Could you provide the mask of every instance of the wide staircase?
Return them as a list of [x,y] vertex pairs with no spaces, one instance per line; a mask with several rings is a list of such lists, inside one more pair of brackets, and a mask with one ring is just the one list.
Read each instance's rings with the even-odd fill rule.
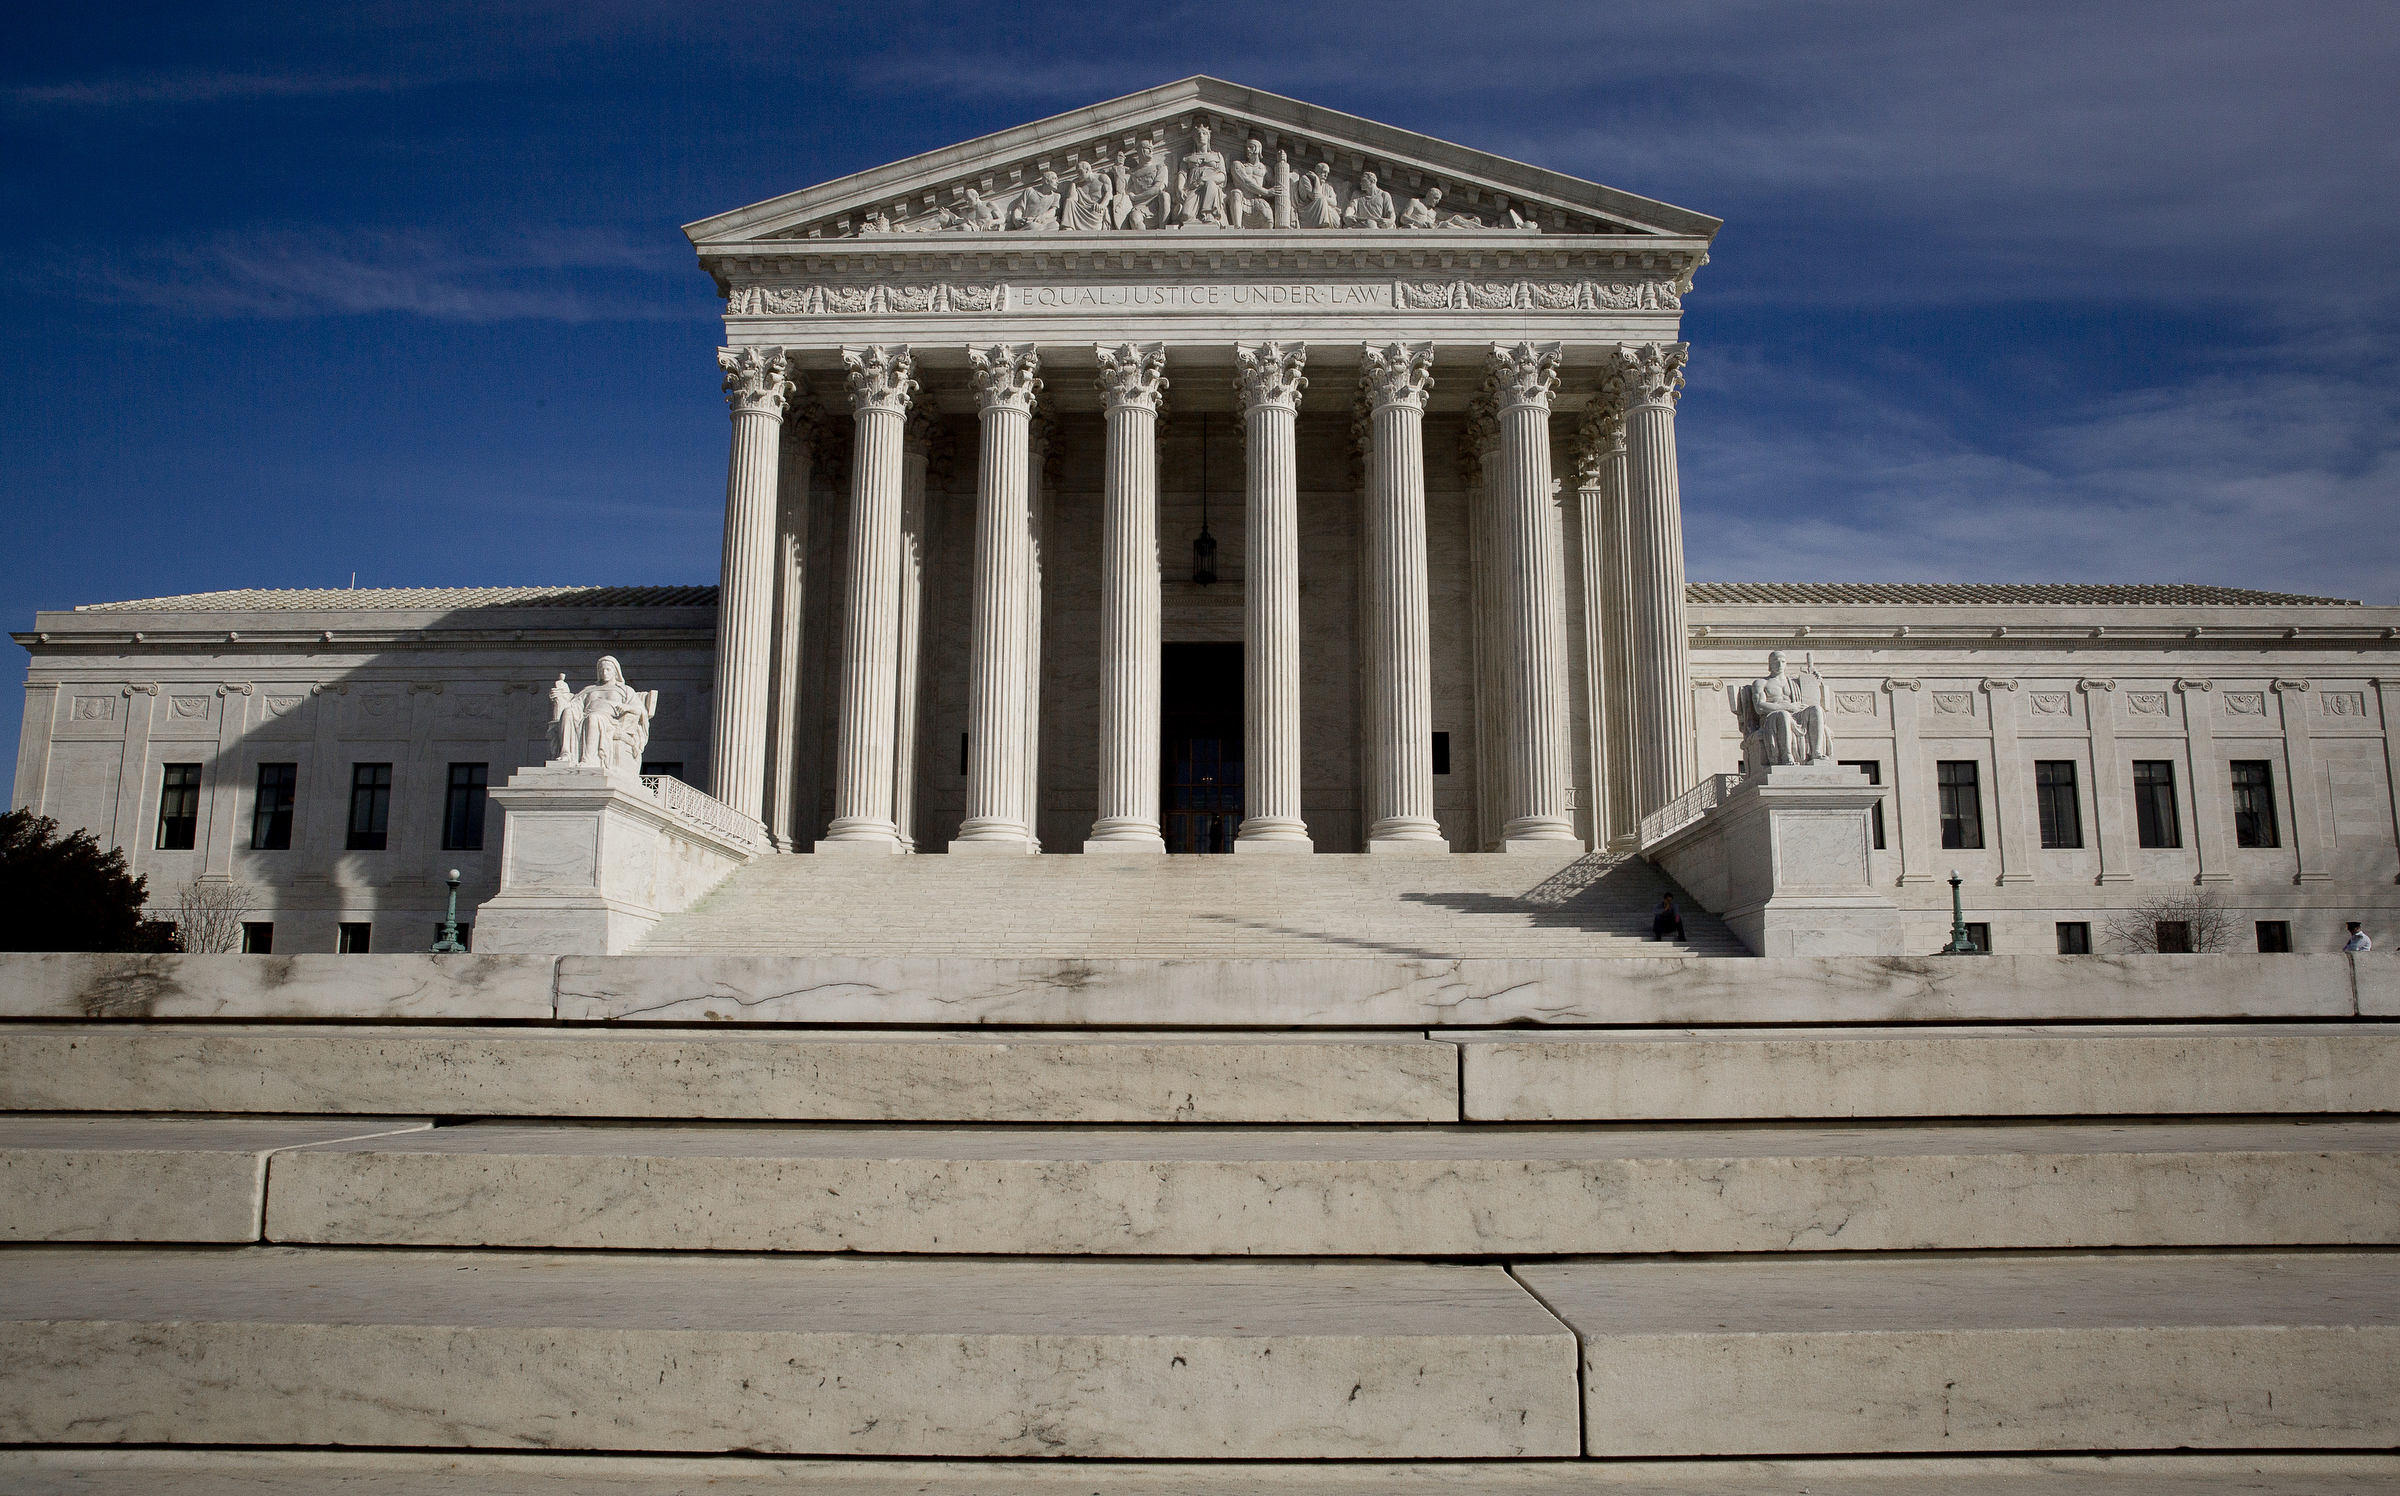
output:
[[[646,991],[714,982],[702,957],[0,957],[0,1491],[15,1493],[853,1493],[857,1496],[1224,1496],[1263,1491],[1643,1496],[2315,1496],[2400,1490],[2400,988],[2379,955],[1605,963],[1623,1017],[1606,1027],[1544,1018],[1539,992],[1511,1027],[1377,1024],[1373,1004],[1295,1024],[941,1026],[916,1020],[939,986],[896,999],[885,1021],[710,1022],[670,1005],[584,1022],[589,991],[636,967]],[[792,955],[749,962],[793,995],[859,963]],[[1715,980],[1709,1021],[1662,1020],[1695,972]],[[883,887],[954,891],[984,876],[895,868]],[[1312,982],[1388,958],[1315,955]]]
[[1650,917],[1662,894],[1673,893],[1684,912],[1686,939],[1676,954],[1744,956],[1740,942],[1645,858],[1602,855],[1402,857],[1334,854],[1306,856],[1045,857],[771,857],[743,866],[691,910],[664,920],[640,947],[644,953],[818,953],[1074,958],[1164,956],[1305,957],[1367,953],[1420,958],[1656,956]]

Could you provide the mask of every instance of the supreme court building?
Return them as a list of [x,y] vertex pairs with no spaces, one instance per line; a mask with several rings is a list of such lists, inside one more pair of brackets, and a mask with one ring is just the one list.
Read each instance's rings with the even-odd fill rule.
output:
[[[158,888],[201,875],[269,887],[310,950],[389,910],[420,934],[446,866],[464,867],[470,899],[498,878],[461,806],[543,756],[542,692],[606,652],[659,701],[645,767],[706,790],[780,854],[1639,853],[1645,825],[1742,760],[1727,692],[1784,648],[1817,679],[1836,754],[1890,794],[1875,824],[1874,875],[1915,918],[1947,920],[1946,872],[1962,866],[2005,944],[2045,949],[2054,916],[2198,882],[2316,941],[2350,909],[2387,923],[2400,866],[2389,714],[2400,702],[2400,611],[2313,597],[2173,586],[1687,584],[1676,450],[1687,350],[1679,325],[1718,219],[1259,91],[1192,78],[688,224],[726,306],[716,369],[730,409],[729,473],[719,588],[263,590],[89,605],[38,616],[14,799],[127,848]],[[380,767],[389,828],[358,844],[359,766]]]

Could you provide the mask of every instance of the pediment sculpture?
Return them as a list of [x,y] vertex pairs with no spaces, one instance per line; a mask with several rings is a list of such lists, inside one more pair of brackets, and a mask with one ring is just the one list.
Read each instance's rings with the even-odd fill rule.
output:
[[611,655],[597,661],[598,681],[579,692],[570,689],[562,672],[550,689],[549,767],[596,767],[613,777],[638,777],[658,703],[657,691],[636,692],[626,684],[619,662]]
[[1238,158],[1229,159],[1204,125],[1194,132],[1192,146],[1173,161],[1163,140],[1116,153],[1113,160],[1074,159],[1066,176],[1046,165],[1030,182],[996,199],[970,186],[953,205],[897,220],[880,207],[865,210],[854,234],[1119,232],[1192,227],[1261,230],[1369,229],[1533,231],[1539,226],[1502,195],[1494,194],[1490,218],[1443,207],[1444,190],[1434,185],[1402,201],[1368,169],[1352,184],[1335,179],[1330,160],[1296,173],[1287,150],[1278,149],[1270,162],[1260,139],[1251,137]]
[[1743,729],[1743,763],[1745,774],[1780,765],[1812,765],[1831,762],[1834,750],[1827,719],[1824,683],[1811,666],[1798,674],[1787,671],[1788,657],[1782,650],[1769,653],[1767,676],[1729,687],[1730,703]]

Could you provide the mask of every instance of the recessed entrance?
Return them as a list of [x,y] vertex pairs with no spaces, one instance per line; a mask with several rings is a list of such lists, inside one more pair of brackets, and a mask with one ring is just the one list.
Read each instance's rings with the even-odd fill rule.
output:
[[1242,643],[1165,643],[1161,670],[1163,832],[1169,853],[1230,853],[1243,815],[1243,647]]

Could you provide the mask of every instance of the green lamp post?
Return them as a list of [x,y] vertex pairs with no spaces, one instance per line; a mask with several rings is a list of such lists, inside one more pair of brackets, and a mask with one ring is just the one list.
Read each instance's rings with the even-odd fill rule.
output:
[[1959,872],[1953,868],[1948,880],[1953,896],[1953,929],[1950,943],[1936,954],[1984,954],[1969,937],[1963,918],[1963,906],[1961,894],[1963,879]]
[[434,954],[456,954],[467,953],[467,948],[458,940],[457,899],[461,878],[459,870],[451,869],[447,877],[448,901],[440,939],[432,949]]

